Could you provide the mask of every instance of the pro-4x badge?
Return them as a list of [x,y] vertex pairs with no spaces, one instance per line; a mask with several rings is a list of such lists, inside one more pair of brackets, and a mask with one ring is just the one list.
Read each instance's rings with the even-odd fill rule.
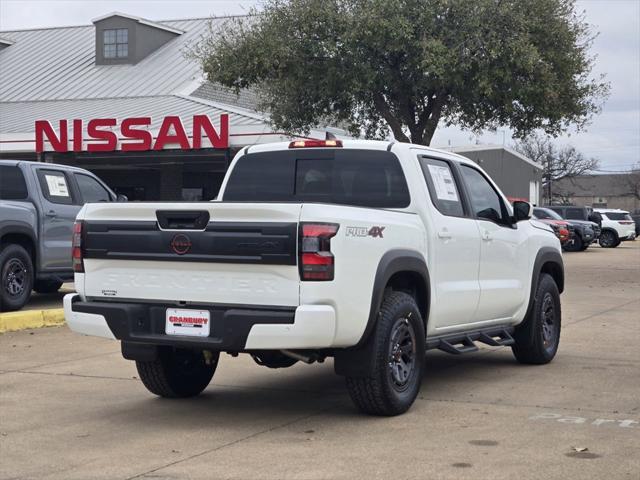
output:
[[373,226],[371,227],[347,227],[345,236],[350,237],[365,237],[370,236],[374,238],[383,238],[383,233],[386,227],[382,226]]

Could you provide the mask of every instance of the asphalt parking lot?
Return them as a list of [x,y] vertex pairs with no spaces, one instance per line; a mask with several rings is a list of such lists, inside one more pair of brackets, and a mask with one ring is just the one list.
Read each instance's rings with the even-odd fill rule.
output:
[[358,414],[347,396],[342,379],[334,375],[331,362],[276,371],[257,366],[248,356],[223,356],[214,380],[202,396],[190,400],[172,401],[152,397],[138,381],[134,364],[122,359],[116,342],[72,335],[65,326],[0,335],[0,478],[93,479],[349,479],[353,478],[452,479],[640,479],[640,240],[612,249],[591,248],[585,252],[565,255],[567,287],[563,297],[563,330],[559,353],[552,364],[541,367],[517,365],[509,348],[483,348],[473,355],[455,357],[435,351],[427,354],[428,368],[419,398],[408,414],[393,418],[373,418]]
[[45,294],[41,294],[34,292],[23,310],[38,310],[47,309],[62,308],[62,299],[67,293],[71,293],[75,291],[74,283],[65,283],[58,292]]

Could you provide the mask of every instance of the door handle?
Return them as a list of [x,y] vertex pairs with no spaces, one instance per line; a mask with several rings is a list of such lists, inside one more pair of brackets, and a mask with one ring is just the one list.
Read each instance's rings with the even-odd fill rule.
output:
[[489,231],[485,230],[482,235],[482,239],[486,241],[491,241],[492,239],[492,237]]
[[53,210],[49,210],[49,211],[45,213],[45,216],[52,218],[55,218],[57,216],[57,212]]
[[452,234],[447,230],[442,230],[437,233],[437,236],[442,239],[450,239],[452,238]]

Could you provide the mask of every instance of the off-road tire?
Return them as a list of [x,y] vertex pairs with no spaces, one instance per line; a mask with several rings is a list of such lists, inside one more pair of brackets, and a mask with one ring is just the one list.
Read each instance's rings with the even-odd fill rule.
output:
[[158,357],[155,361],[136,361],[136,366],[141,380],[146,388],[153,394],[167,398],[183,398],[197,396],[208,386],[215,372],[219,358],[219,352],[212,352],[210,359],[210,365],[206,363],[203,352],[169,347],[160,347]]
[[[348,391],[357,408],[367,414],[383,416],[393,416],[406,412],[413,403],[419,391],[423,375],[425,352],[425,335],[424,324],[419,310],[413,297],[403,292],[389,292],[384,298],[380,309],[376,326],[369,339],[373,364],[372,375],[368,377],[345,377]],[[393,350],[392,337],[399,329],[404,329],[413,335],[411,339],[413,355],[410,372],[404,385],[399,385],[394,381],[393,360],[398,352]]]
[[59,281],[53,280],[36,280],[34,284],[33,290],[41,294],[48,294],[57,292],[61,287],[63,283]]
[[514,336],[516,341],[512,348],[514,356],[521,364],[548,364],[556,355],[559,344],[561,328],[561,306],[558,288],[553,278],[549,274],[541,273],[535,295],[533,307],[527,318],[517,330]]
[[30,255],[21,245],[11,244],[4,247],[0,252],[0,311],[12,311],[21,309],[28,301],[33,287],[34,277],[33,264]]
[[582,251],[584,246],[584,243],[581,236],[576,234],[572,242],[567,244],[563,249],[568,252],[575,252]]
[[599,242],[600,246],[604,248],[614,248],[618,246],[620,242],[616,234],[611,230],[605,230],[600,233]]

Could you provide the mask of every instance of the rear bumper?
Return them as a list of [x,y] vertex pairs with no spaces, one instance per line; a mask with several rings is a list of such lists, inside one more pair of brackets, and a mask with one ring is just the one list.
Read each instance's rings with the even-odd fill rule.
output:
[[82,302],[78,294],[70,294],[64,297],[65,318],[71,330],[78,333],[136,343],[207,349],[217,351],[238,351],[264,349],[296,349],[327,348],[332,346],[336,328],[335,312],[333,307],[325,305],[307,305],[296,307],[268,307],[207,305],[187,306],[182,308],[206,309],[210,312],[211,332],[209,337],[194,337],[165,334],[166,309],[177,305],[169,305],[123,302]]

